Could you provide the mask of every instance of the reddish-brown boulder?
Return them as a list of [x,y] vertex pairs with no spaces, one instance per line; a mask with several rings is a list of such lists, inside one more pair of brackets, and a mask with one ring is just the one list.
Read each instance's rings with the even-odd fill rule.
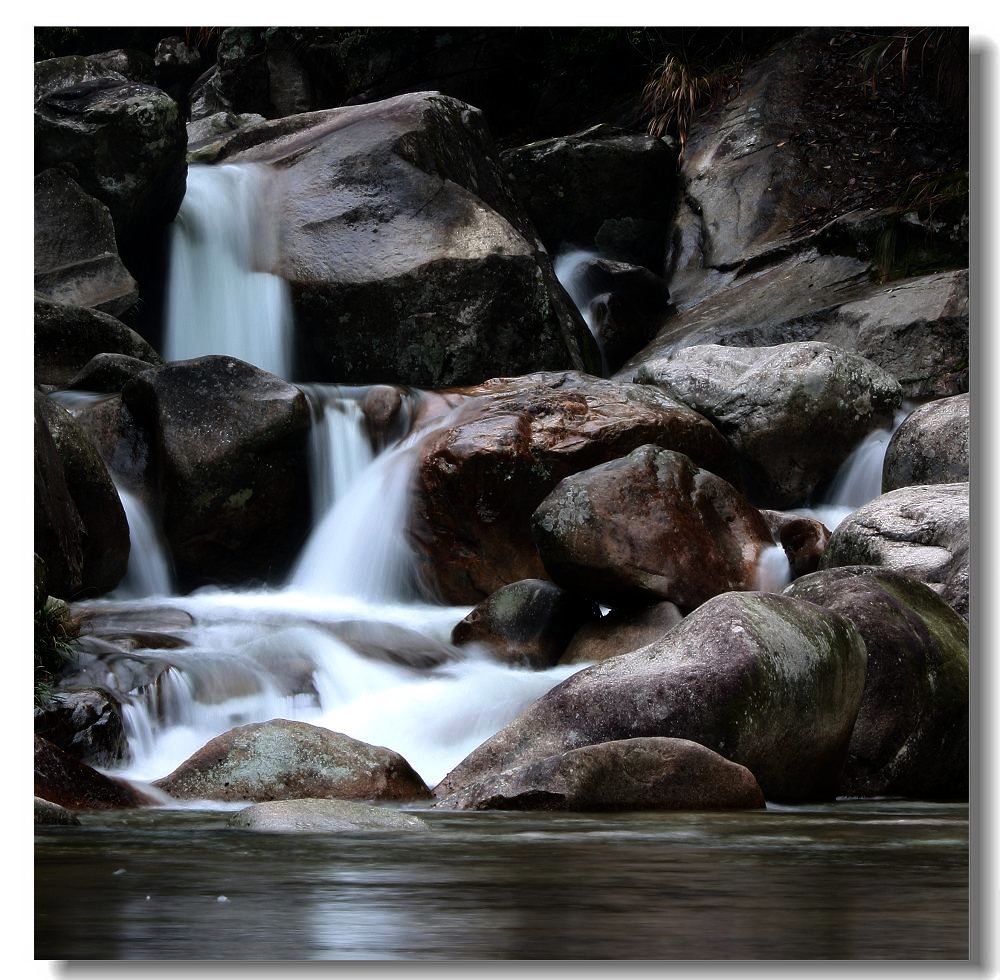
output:
[[814,518],[787,512],[768,510],[762,510],[761,513],[767,523],[775,542],[782,546],[794,576],[804,575],[815,572],[831,535],[830,530],[820,521]]
[[447,602],[474,603],[503,585],[520,579],[548,577],[531,536],[530,519],[536,508],[565,476],[625,455],[645,443],[685,453],[701,466],[728,478],[734,471],[732,451],[712,425],[702,416],[652,387],[605,381],[574,372],[536,374],[514,379],[496,379],[466,391],[470,397],[451,424],[431,433],[420,445],[411,533],[427,587]]
[[34,795],[70,810],[101,809],[125,809],[153,805],[156,801],[125,781],[106,776],[76,759],[43,738],[34,736]]
[[622,654],[629,653],[660,639],[683,619],[683,615],[676,605],[670,602],[660,602],[648,606],[628,607],[613,610],[600,619],[582,626],[575,635],[560,660],[561,664],[597,663]]

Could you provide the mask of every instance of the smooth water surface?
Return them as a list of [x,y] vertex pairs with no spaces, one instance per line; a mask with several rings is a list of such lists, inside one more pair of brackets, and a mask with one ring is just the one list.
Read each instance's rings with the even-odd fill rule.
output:
[[159,810],[83,814],[81,827],[35,829],[35,956],[40,959],[870,959],[965,959],[968,954],[968,806],[885,801],[846,801],[814,807],[773,807],[765,812],[629,814],[615,815],[419,812],[430,826],[425,832],[310,835],[261,834],[226,827],[228,812],[213,810]]

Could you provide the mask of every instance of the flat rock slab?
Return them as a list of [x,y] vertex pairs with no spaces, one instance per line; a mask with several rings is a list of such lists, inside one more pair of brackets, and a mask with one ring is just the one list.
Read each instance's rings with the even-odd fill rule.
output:
[[261,803],[245,808],[229,818],[229,826],[260,832],[283,833],[330,833],[360,831],[405,832],[426,830],[428,825],[418,817],[391,809],[342,800],[304,798]]
[[765,798],[751,771],[694,742],[675,738],[636,738],[591,745],[511,769],[467,787],[435,804],[442,809],[592,811],[704,810],[763,808]]

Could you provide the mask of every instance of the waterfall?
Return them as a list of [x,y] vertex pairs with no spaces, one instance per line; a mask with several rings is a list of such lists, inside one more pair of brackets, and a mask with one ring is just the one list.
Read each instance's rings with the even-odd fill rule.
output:
[[186,193],[172,229],[164,356],[171,361],[213,354],[229,354],[285,379],[290,377],[292,356],[291,309],[287,282],[265,270],[274,266],[278,247],[274,221],[268,221],[267,204],[273,193],[275,176],[270,169],[260,164],[218,165],[189,166]]
[[116,482],[115,486],[124,509],[129,528],[130,548],[126,575],[111,595],[112,599],[129,599],[169,595],[173,589],[166,547],[148,510],[138,497],[127,491]]
[[605,348],[593,310],[592,302],[597,294],[588,288],[585,282],[586,263],[598,258],[598,253],[586,250],[575,250],[559,254],[554,261],[554,274],[568,294],[580,313],[595,340],[600,351],[602,363],[602,372],[605,376],[609,373]]

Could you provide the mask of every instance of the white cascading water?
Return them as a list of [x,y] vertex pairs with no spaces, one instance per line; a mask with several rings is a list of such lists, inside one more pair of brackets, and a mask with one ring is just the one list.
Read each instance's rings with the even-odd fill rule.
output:
[[568,294],[580,313],[597,344],[601,354],[603,374],[609,374],[605,348],[593,311],[592,305],[595,295],[585,286],[583,273],[588,262],[600,257],[596,252],[585,250],[574,250],[557,255],[553,264],[554,274]]
[[274,197],[276,176],[270,168],[259,164],[232,164],[215,166],[191,165],[188,170],[186,193],[172,228],[164,355],[169,362],[214,354],[231,355],[288,380],[292,359],[291,307],[287,282],[266,270],[275,267],[277,252],[276,222],[269,217],[268,206]]
[[139,498],[116,483],[116,487],[125,513],[129,528],[130,548],[127,570],[124,578],[110,595],[111,599],[135,599],[158,596],[169,596],[172,591],[172,582],[167,552],[157,527],[147,508]]

